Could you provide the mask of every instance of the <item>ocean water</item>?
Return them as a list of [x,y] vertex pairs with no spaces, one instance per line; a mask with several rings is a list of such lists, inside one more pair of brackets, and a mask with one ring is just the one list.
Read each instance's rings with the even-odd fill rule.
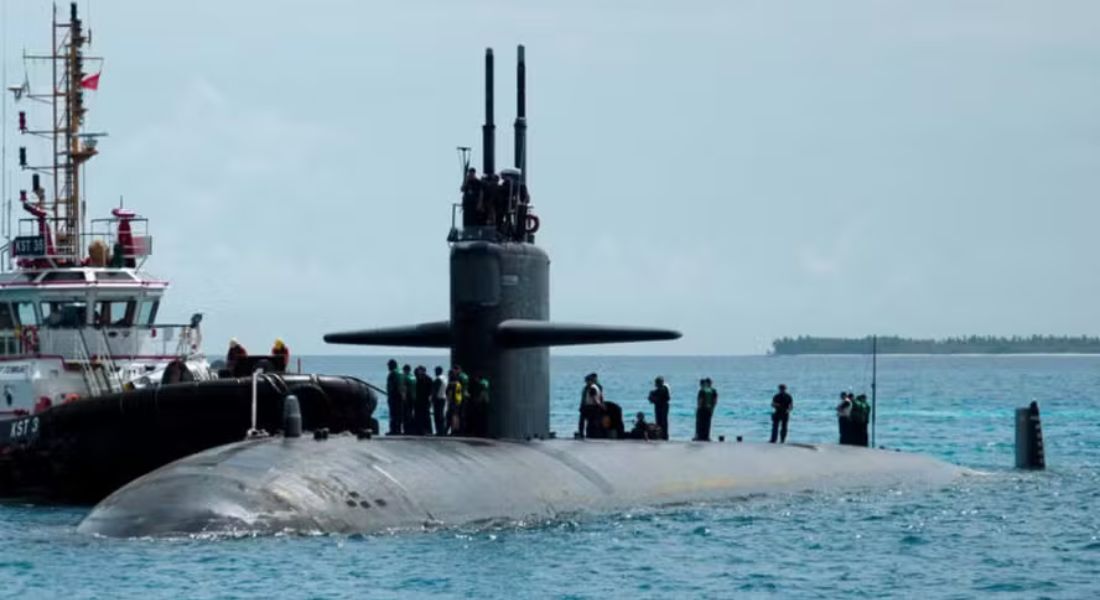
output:
[[[79,535],[74,530],[87,508],[0,505],[0,598],[161,598],[520,597],[583,598],[630,597],[965,598],[990,595],[1029,598],[1100,598],[1100,357],[885,357],[879,358],[878,443],[889,447],[925,453],[980,471],[946,487],[929,489],[876,489],[769,495],[712,504],[629,510],[617,514],[571,515],[550,522],[502,523],[483,529],[454,528],[376,536],[285,536],[230,539],[114,540]],[[777,383],[786,383],[795,397],[791,441],[826,442],[836,438],[833,408],[839,390],[867,391],[871,380],[868,357],[554,357],[552,423],[559,435],[570,435],[576,424],[575,409],[584,372],[599,371],[609,399],[622,403],[626,415],[649,408],[645,400],[653,376],[663,374],[673,387],[672,436],[691,437],[693,395],[700,377],[711,376],[720,394],[713,434],[766,440],[770,398]],[[1041,405],[1049,470],[1034,473],[1013,471],[1013,409],[1033,400]],[[356,375],[379,383],[384,375],[384,358],[317,357],[305,359],[306,369]],[[416,356],[408,361],[431,367],[440,359]]]

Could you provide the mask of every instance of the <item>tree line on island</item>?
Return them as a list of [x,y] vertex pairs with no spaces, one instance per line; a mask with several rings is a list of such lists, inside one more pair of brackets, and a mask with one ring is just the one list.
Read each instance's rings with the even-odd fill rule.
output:
[[[1032,354],[1100,354],[1100,337],[1039,335],[1002,337],[973,335],[964,337],[951,337],[944,339],[918,339],[895,336],[877,336],[877,353],[882,354]],[[795,338],[785,337],[773,341],[773,347],[769,354],[778,355],[821,354],[871,354],[873,338],[869,336],[862,338],[849,338],[800,336]]]

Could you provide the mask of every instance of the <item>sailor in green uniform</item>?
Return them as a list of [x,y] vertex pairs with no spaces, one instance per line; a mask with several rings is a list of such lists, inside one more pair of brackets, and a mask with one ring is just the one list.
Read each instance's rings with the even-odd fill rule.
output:
[[851,433],[850,440],[852,444],[865,447],[869,445],[868,426],[870,412],[870,408],[865,394],[859,394],[852,401],[852,405],[850,415],[850,423]]
[[457,415],[457,420],[459,427],[459,431],[461,435],[470,435],[471,427],[470,419],[473,413],[471,396],[472,397],[473,392],[468,374],[459,367],[455,367],[458,369],[458,379],[460,386],[460,390],[459,409]]
[[713,414],[718,398],[717,392],[713,387],[712,382],[710,378],[705,378],[700,380],[700,389],[697,396],[696,431],[695,441],[710,441],[710,432]]
[[417,381],[410,365],[406,364],[402,367],[403,375],[403,405],[402,418],[403,430],[406,435],[411,435],[415,433],[414,410],[414,404],[416,396]]

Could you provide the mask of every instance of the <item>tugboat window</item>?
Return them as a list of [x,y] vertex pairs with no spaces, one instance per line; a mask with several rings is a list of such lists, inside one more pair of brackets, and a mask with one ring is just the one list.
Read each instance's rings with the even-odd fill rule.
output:
[[152,326],[154,323],[157,311],[159,307],[159,301],[145,301],[141,303],[140,310],[138,314],[138,324],[142,326]]
[[41,303],[43,323],[46,327],[61,328],[76,328],[83,327],[87,322],[87,305],[83,302],[73,302],[45,302]]
[[129,273],[122,271],[102,271],[95,274],[97,281],[109,282],[114,281],[134,281],[134,277]]
[[41,282],[56,282],[77,281],[81,282],[85,281],[84,272],[60,271],[54,271],[48,273],[42,278]]
[[136,301],[132,300],[120,300],[116,301],[102,301],[98,302],[94,317],[94,323],[101,326],[128,327],[133,325],[136,312]]
[[19,302],[15,304],[15,315],[17,319],[17,324],[24,326],[37,326],[39,322],[34,306],[33,302]]
[[15,323],[14,314],[13,316],[11,306],[7,303],[0,303],[0,329],[11,330],[9,329],[14,329]]

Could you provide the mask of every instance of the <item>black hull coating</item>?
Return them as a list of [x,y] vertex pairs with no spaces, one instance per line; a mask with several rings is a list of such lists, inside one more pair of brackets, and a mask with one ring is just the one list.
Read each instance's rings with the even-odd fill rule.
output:
[[119,537],[295,532],[355,534],[436,526],[476,525],[481,522],[545,520],[576,512],[630,510],[640,507],[727,499],[762,493],[893,485],[943,485],[956,479],[966,470],[921,455],[836,445],[575,440],[516,442],[463,438],[415,438],[393,437],[358,440],[351,435],[324,440],[271,438],[228,445],[180,460],[130,483],[101,502],[78,527],[80,532]]
[[[56,406],[34,416],[0,422],[0,497],[19,497],[42,501],[93,504],[129,481],[175,460],[217,446],[242,440],[251,425],[251,377],[164,385],[156,388],[117,393]],[[257,388],[257,427],[272,433],[283,428],[283,398],[288,391],[299,398],[304,426],[313,429],[326,427],[334,432],[358,430],[367,427],[377,399],[366,383],[349,376],[262,375]]]

